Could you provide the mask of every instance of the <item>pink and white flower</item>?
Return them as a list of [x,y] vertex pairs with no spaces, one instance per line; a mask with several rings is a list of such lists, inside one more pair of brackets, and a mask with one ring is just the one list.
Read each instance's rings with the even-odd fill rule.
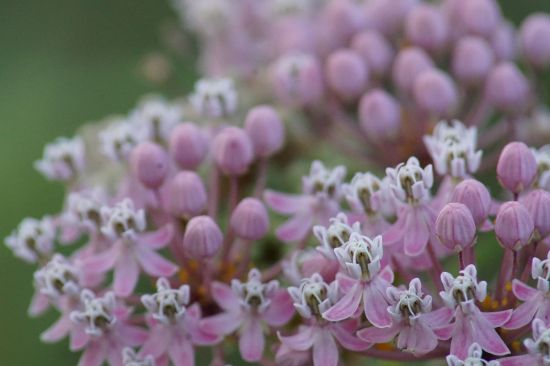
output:
[[501,366],[546,366],[550,365],[550,330],[541,319],[535,319],[532,323],[532,338],[527,339],[523,342],[528,353],[523,355],[514,356],[505,358],[499,360]]
[[454,355],[449,355],[446,359],[448,366],[467,366],[471,365],[486,366],[500,366],[500,362],[498,360],[486,361],[482,358],[483,351],[481,347],[477,343],[473,343],[469,348],[467,357],[463,359],[458,358]]

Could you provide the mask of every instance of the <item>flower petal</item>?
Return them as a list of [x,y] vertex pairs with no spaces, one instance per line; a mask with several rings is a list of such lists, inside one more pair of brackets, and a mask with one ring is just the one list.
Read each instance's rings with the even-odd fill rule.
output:
[[249,362],[256,362],[260,360],[263,354],[265,346],[265,339],[260,321],[257,317],[251,316],[245,323],[241,331],[239,342],[239,347],[240,353],[243,359]]
[[294,313],[294,308],[292,299],[289,294],[287,290],[279,289],[271,299],[271,302],[268,308],[263,312],[262,317],[268,325],[277,327],[286,324],[292,317]]
[[32,298],[31,303],[28,310],[28,314],[33,317],[40,315],[48,309],[50,305],[49,298],[45,295],[39,292],[40,291],[35,291],[35,292]]
[[139,267],[134,256],[129,253],[124,254],[120,256],[120,257],[116,264],[114,272],[114,283],[113,287],[116,295],[122,297],[127,297],[132,293],[136,286],[139,275]]
[[148,332],[145,329],[138,327],[124,324],[118,325],[117,334],[123,341],[124,339],[125,345],[134,346],[138,346],[143,344],[147,340],[148,336]]
[[400,328],[397,324],[393,324],[392,326],[384,328],[370,327],[362,329],[357,332],[358,337],[368,342],[373,343],[385,343],[390,341],[400,332]]
[[536,365],[538,361],[537,362],[537,358],[529,354],[524,354],[526,355],[521,355],[517,356],[502,358],[498,360],[500,362],[500,366],[527,366]]
[[165,247],[169,243],[172,238],[174,234],[174,226],[170,223],[163,225],[160,229],[155,231],[142,234],[141,235],[138,240],[139,243],[147,246],[153,249],[159,249]]
[[392,323],[392,319],[387,309],[389,304],[386,299],[385,292],[387,286],[387,282],[377,279],[365,285],[363,292],[363,305],[365,314],[368,320],[376,327],[381,328],[390,327]]
[[509,321],[512,315],[512,310],[504,310],[506,311],[490,312],[484,312],[482,313],[486,320],[490,323],[493,328],[501,327],[502,326],[507,322]]
[[525,301],[529,300],[530,299],[535,296],[538,292],[537,290],[531,287],[516,279],[514,279],[513,282],[512,287],[514,295],[520,300]]
[[163,257],[154,251],[150,249],[143,247],[136,248],[138,260],[142,267],[145,272],[152,276],[161,277],[169,277],[173,275],[177,272],[178,267],[174,264]]
[[114,243],[109,249],[96,255],[83,259],[81,263],[82,267],[85,272],[96,273],[102,273],[106,272],[114,267],[117,260],[119,256],[119,247],[118,243]]
[[340,323],[334,323],[336,324],[331,324],[330,329],[333,336],[337,339],[341,346],[348,350],[355,351],[362,351],[372,346],[372,343],[367,342],[355,336],[352,331],[348,329]]
[[483,316],[481,312],[477,311],[469,317],[473,317],[470,323],[473,329],[474,341],[480,345],[484,350],[495,355],[503,355],[511,353],[508,348],[500,336],[494,329],[490,323]]
[[452,319],[453,315],[453,310],[447,307],[442,308],[438,309],[431,312],[423,314],[422,318],[425,323],[432,328],[436,327],[440,327],[448,323]]
[[299,241],[303,239],[307,236],[311,229],[312,218],[311,213],[307,212],[305,213],[301,212],[296,214],[276,229],[276,236],[281,240],[286,242]]
[[234,313],[223,313],[216,315],[204,318],[199,323],[202,330],[208,333],[216,334],[221,335],[227,335],[232,333],[241,325],[242,319],[239,313],[232,312]]
[[543,299],[541,296],[537,296],[537,297],[527,301],[517,307],[513,312],[511,317],[507,323],[502,328],[509,329],[517,329],[526,325],[531,322],[537,311],[542,304]]
[[70,330],[72,324],[68,316],[61,316],[56,322],[40,335],[41,341],[47,343],[54,343],[59,341],[67,336]]
[[193,347],[189,341],[183,337],[178,337],[172,341],[168,350],[170,358],[175,366],[187,366],[195,364]]
[[414,210],[409,212],[405,225],[405,234],[403,238],[404,248],[405,253],[409,256],[417,256],[423,252],[428,242],[430,235],[430,231],[424,218],[423,212],[419,210]]
[[291,195],[278,192],[270,190],[265,190],[263,197],[268,206],[274,211],[283,214],[292,214],[299,210],[303,205],[303,201],[302,196],[296,195]]
[[91,342],[88,346],[83,353],[79,361],[78,366],[101,366],[107,356],[106,351],[101,343],[97,342]]
[[277,333],[278,337],[282,344],[296,351],[305,351],[312,347],[314,339],[314,332],[318,329],[308,326],[301,326],[296,334],[289,336],[282,336],[279,332]]
[[322,329],[315,336],[315,340],[313,344],[313,362],[314,366],[337,366],[339,357],[337,346],[335,341],[332,335],[328,330]]
[[213,282],[211,286],[212,296],[218,305],[223,309],[227,311],[238,310],[240,306],[238,298],[231,288],[231,287],[223,283],[219,282]]
[[[404,349],[416,355],[421,355],[430,352],[437,346],[438,340],[433,331],[422,321],[417,321],[410,327],[408,327],[409,331],[407,335],[406,331],[401,333],[398,340],[398,344],[405,345]],[[406,340],[401,337],[406,337]]]
[[465,359],[468,354],[468,350],[470,346],[474,341],[473,331],[470,326],[468,320],[463,316],[461,311],[456,312],[456,318],[453,329],[452,336],[450,354],[454,355],[461,359]]
[[70,336],[70,350],[74,352],[80,350],[85,346],[89,339],[89,337],[82,326],[74,325],[71,327]]
[[354,312],[358,309],[361,301],[361,297],[363,290],[362,286],[360,284],[356,284],[353,288],[348,291],[338,302],[322,314],[324,318],[330,321],[340,321],[348,318],[352,316]]
[[170,334],[163,325],[158,325],[151,330],[148,338],[143,345],[139,354],[144,357],[148,355],[152,355],[155,359],[159,357],[166,352],[171,342],[170,338]]

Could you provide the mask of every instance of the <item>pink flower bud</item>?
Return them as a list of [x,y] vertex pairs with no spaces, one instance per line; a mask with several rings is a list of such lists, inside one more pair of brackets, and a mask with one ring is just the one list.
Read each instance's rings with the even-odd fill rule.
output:
[[136,147],[132,153],[132,164],[134,173],[139,181],[145,186],[150,189],[158,189],[163,183],[168,173],[169,163],[167,154],[161,146],[151,142],[143,142]]
[[360,101],[359,108],[359,112],[360,126],[364,133],[370,138],[375,140],[381,138],[391,138],[397,133],[401,125],[401,114],[400,107],[396,99],[382,89],[374,89],[363,96]]
[[495,31],[492,36],[490,40],[491,45],[495,56],[497,60],[502,61],[509,61],[515,59],[516,55],[516,48],[517,44],[516,37],[516,31],[514,27],[511,23],[507,22],[502,22]]
[[439,9],[432,5],[424,4],[419,4],[408,14],[405,25],[405,32],[407,37],[412,43],[429,51],[438,51],[443,49],[446,45],[449,34],[448,23]]
[[532,234],[534,230],[534,223],[530,213],[521,203],[515,201],[511,201],[503,204],[500,208],[496,217],[495,228],[495,233],[500,244],[505,248],[514,250],[518,250],[530,242]]
[[220,248],[223,240],[222,232],[216,223],[208,216],[198,216],[193,218],[188,222],[183,239],[183,246],[184,254],[190,258],[200,260],[204,260],[213,257]]
[[417,77],[422,73],[434,67],[433,61],[431,59],[422,49],[415,47],[410,47],[402,50],[397,54],[392,71],[392,77],[394,82],[400,90],[406,93],[410,93],[412,91],[413,85]]
[[532,151],[522,142],[512,142],[505,146],[500,155],[497,165],[497,178],[502,186],[512,192],[517,194],[530,187],[536,178],[537,170],[537,165],[535,157]]
[[245,121],[245,130],[248,135],[253,146],[255,154],[260,157],[268,157],[280,150],[284,142],[285,136],[284,125],[275,109],[270,106],[265,105],[255,107],[249,111]]
[[344,47],[349,40],[357,31],[363,27],[365,21],[363,12],[361,10],[357,1],[353,0],[329,0],[324,7],[321,15],[320,22],[323,26],[317,31],[321,33],[321,39],[323,43],[321,47],[334,48]]
[[190,171],[182,171],[177,174],[169,181],[166,194],[168,195],[165,201],[167,205],[167,210],[176,217],[187,218],[197,215],[204,211],[207,201],[207,194],[202,180],[197,173]]
[[471,213],[466,205],[459,203],[447,203],[440,212],[436,220],[435,227],[436,234],[443,245],[452,250],[458,252],[472,245],[475,239],[476,233],[476,227]]
[[545,13],[536,13],[529,16],[523,23],[520,29],[520,44],[523,55],[530,63],[538,67],[544,67],[550,63],[550,16]]
[[469,85],[476,85],[483,81],[486,77],[493,65],[494,59],[493,52],[490,46],[484,39],[474,36],[470,36],[461,39],[457,44],[454,50],[452,62],[453,74],[463,83]]
[[314,104],[322,97],[324,90],[322,71],[319,61],[313,56],[306,54],[291,54],[281,57],[275,64],[272,71],[272,76],[275,93],[283,103],[294,106],[302,106]]
[[402,27],[404,20],[410,11],[413,9],[417,2],[416,0],[394,0],[390,1],[384,0],[370,0],[365,2],[365,7],[366,21],[369,28],[372,28],[382,33],[387,36],[391,36],[400,31]]
[[259,240],[265,236],[269,229],[269,219],[267,211],[263,203],[257,199],[253,198],[244,198],[237,206],[231,215],[230,224],[232,228],[238,237],[248,240]]
[[376,76],[381,77],[386,75],[391,65],[395,52],[391,45],[382,35],[375,31],[364,31],[355,36],[352,41],[351,46],[363,59],[366,63],[370,72]]
[[414,83],[413,91],[415,100],[419,107],[426,111],[439,116],[444,116],[449,114],[457,104],[458,97],[455,85],[452,79],[445,73],[439,70],[433,69],[424,72],[417,77]]
[[326,65],[326,74],[328,86],[340,97],[344,100],[348,101],[352,101],[360,96],[363,91],[366,87],[368,79],[368,69],[363,59],[354,51],[345,49],[336,51],[329,55]]
[[243,174],[247,171],[249,166],[253,159],[253,149],[252,144],[247,134],[242,129],[235,127],[228,127],[219,132],[214,139],[212,147],[214,160],[219,169],[227,175],[232,176],[238,176]]
[[186,122],[175,127],[170,137],[170,141],[169,145],[171,156],[182,169],[196,169],[204,159],[208,151],[208,141],[207,137],[194,123]]
[[456,20],[458,23],[461,29],[468,33],[488,37],[493,33],[500,21],[501,16],[499,6],[495,0],[462,0],[457,7],[458,12]]
[[550,234],[550,193],[542,189],[538,189],[527,194],[522,202],[533,218],[534,224],[536,241],[546,237]]
[[528,82],[516,65],[508,62],[503,62],[493,68],[488,77],[486,83],[486,90],[488,101],[501,111],[510,112],[516,112],[524,107],[526,103],[529,90]]
[[491,197],[489,192],[485,186],[480,182],[474,179],[466,179],[458,184],[455,188],[452,195],[451,202],[455,202],[463,204],[469,209],[476,225],[479,227],[486,221],[490,211],[491,203]]

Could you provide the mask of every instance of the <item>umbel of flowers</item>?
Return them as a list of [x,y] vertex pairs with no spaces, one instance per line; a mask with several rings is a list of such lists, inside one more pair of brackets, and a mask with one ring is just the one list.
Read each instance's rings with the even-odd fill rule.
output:
[[[36,267],[29,315],[38,316],[52,308],[60,318],[39,336],[43,342],[58,342],[68,337],[70,350],[81,354],[79,366],[195,365],[198,354],[214,366],[243,361],[264,365],[302,365],[329,366],[361,364],[366,357],[399,361],[446,360],[449,365],[549,366],[550,362],[550,148],[529,148],[519,137],[540,136],[532,108],[540,103],[528,82],[511,61],[514,32],[490,0],[447,1],[441,6],[421,2],[368,0],[364,3],[345,0],[319,2],[269,1],[263,2],[192,1],[193,23],[204,37],[205,59],[214,62],[224,55],[241,72],[238,84],[226,78],[202,79],[185,103],[147,98],[128,114],[88,128],[72,139],[61,138],[48,145],[35,168],[49,180],[61,182],[67,191],[60,212],[39,219],[27,218],[4,240],[15,256]],[[284,166],[307,158],[295,143],[285,146],[302,129],[300,113],[320,123],[309,129],[328,138],[316,141],[314,151],[340,149],[342,135],[363,136],[385,170],[353,172],[362,159],[341,166],[315,159],[299,183]],[[548,17],[539,15],[528,18],[520,31],[523,58],[538,72],[548,63],[550,47],[535,47],[550,38]],[[275,60],[277,98],[238,90],[242,78],[248,78],[252,91],[263,66]],[[241,29],[245,21],[259,38],[281,32],[269,51]],[[452,50],[455,81],[435,68]],[[470,97],[477,106],[474,119],[465,109],[449,107]],[[277,175],[299,191],[280,192],[274,189]],[[341,129],[324,133],[325,121],[342,121]],[[480,254],[489,251],[502,261],[485,262]],[[482,168],[491,173],[482,180],[496,183],[490,187],[479,180]],[[357,104],[361,133],[351,117]],[[272,104],[246,105],[263,96]],[[258,23],[258,17],[274,12],[277,16]],[[506,122],[489,118],[494,108]],[[404,38],[415,46],[398,48]],[[438,117],[462,117],[447,121]]]

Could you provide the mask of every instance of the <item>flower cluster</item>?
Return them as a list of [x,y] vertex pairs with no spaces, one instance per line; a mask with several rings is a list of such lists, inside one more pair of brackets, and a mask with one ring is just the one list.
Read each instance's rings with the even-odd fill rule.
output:
[[[240,360],[260,364],[334,366],[367,357],[403,361],[443,359],[450,365],[550,365],[550,148],[535,148],[521,142],[519,121],[529,117],[539,100],[513,61],[514,32],[492,0],[446,1],[442,4],[406,0],[250,1],[182,1],[191,26],[203,37],[203,60],[209,71],[188,97],[174,102],[155,97],[145,99],[126,115],[110,119],[72,139],[61,138],[46,147],[35,168],[48,179],[64,183],[66,193],[61,212],[38,219],[26,218],[4,241],[15,256],[35,266],[35,292],[28,312],[34,317],[53,307],[61,317],[40,336],[45,343],[69,338],[70,351],[81,352],[79,366],[142,366],[193,366],[200,346],[210,347],[212,366]],[[520,32],[522,54],[534,70],[542,70],[550,60],[549,47],[541,49],[535,43],[550,40],[548,16],[535,15],[526,20]],[[336,166],[331,159],[314,160],[308,173],[301,163],[311,151],[318,157],[325,146],[331,153],[359,142],[377,154],[371,171],[356,172],[363,160],[350,161],[348,148],[341,157],[350,164]],[[500,273],[484,281],[478,278],[494,269],[479,253],[501,252]],[[265,71],[272,76],[274,93],[254,93]],[[301,193],[270,189],[300,185],[289,170],[301,170]],[[495,181],[491,188],[475,178],[486,166],[497,171],[482,179]],[[295,141],[318,136],[328,139],[316,140],[309,152]],[[451,59],[453,78],[436,67]],[[248,80],[252,92],[240,91],[242,80]],[[223,76],[230,70],[238,73],[235,82]],[[507,121],[502,123],[491,117],[494,109]],[[539,136],[528,124],[520,128]],[[271,101],[272,105],[256,103],[255,98]],[[350,139],[343,146],[340,139],[348,133]],[[502,143],[503,149],[484,149]]]

